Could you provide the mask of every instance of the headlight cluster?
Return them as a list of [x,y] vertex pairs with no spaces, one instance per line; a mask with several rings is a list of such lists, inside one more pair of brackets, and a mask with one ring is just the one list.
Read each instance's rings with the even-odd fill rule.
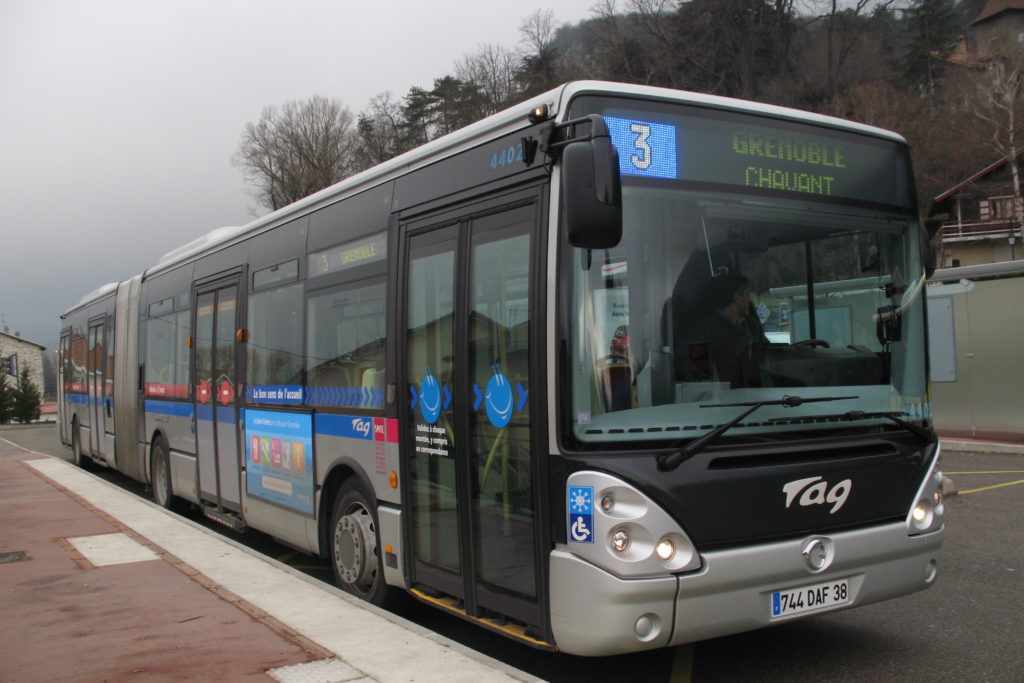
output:
[[930,532],[942,528],[944,515],[944,506],[942,488],[943,476],[940,469],[941,449],[937,444],[934,461],[917,494],[915,502],[908,515],[907,520],[908,532],[913,535]]
[[567,548],[575,554],[621,577],[646,577],[699,569],[701,565],[700,558],[692,543],[677,523],[662,509],[634,487],[605,473],[583,471],[572,474],[567,483],[570,491],[593,492],[589,499],[593,501],[592,534],[585,543],[568,533]]

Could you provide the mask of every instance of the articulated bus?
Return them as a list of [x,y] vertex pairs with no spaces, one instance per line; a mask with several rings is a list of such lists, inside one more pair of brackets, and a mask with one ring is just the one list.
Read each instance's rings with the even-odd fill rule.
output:
[[897,134],[824,116],[730,99],[641,86],[576,81],[448,135],[246,225],[220,229],[167,255],[144,273],[91,293],[62,316],[60,431],[78,464],[110,466],[148,485],[157,504],[188,503],[229,527],[258,529],[297,549],[329,558],[341,588],[378,605],[405,593],[532,645],[582,655],[612,654],[687,643],[888,599],[926,588],[936,577],[944,527],[938,440],[931,426],[924,296],[929,250],[918,212],[907,145]]

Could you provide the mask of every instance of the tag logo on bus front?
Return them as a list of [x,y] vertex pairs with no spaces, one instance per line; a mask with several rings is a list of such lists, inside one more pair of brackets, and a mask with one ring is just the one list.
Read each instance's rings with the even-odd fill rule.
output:
[[567,492],[568,524],[568,542],[585,543],[593,543],[593,486],[569,486]]
[[851,479],[845,479],[832,486],[820,476],[816,476],[787,482],[782,488],[786,498],[785,507],[789,508],[799,495],[798,504],[803,507],[825,504],[832,505],[828,513],[833,514],[843,507],[852,488],[852,483]]

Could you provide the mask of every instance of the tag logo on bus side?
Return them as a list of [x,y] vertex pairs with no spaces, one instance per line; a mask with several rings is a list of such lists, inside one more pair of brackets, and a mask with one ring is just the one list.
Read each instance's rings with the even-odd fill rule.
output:
[[568,526],[568,538],[569,542],[586,543],[593,543],[593,487],[587,486],[569,486],[567,492],[568,496],[567,505],[569,513]]

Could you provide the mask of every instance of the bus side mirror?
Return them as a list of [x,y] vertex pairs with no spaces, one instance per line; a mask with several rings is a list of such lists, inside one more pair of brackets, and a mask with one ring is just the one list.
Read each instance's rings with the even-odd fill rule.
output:
[[606,130],[602,135],[568,144],[562,152],[561,185],[563,212],[569,243],[576,247],[588,249],[608,249],[617,245],[621,238],[622,230],[621,185],[617,153]]

